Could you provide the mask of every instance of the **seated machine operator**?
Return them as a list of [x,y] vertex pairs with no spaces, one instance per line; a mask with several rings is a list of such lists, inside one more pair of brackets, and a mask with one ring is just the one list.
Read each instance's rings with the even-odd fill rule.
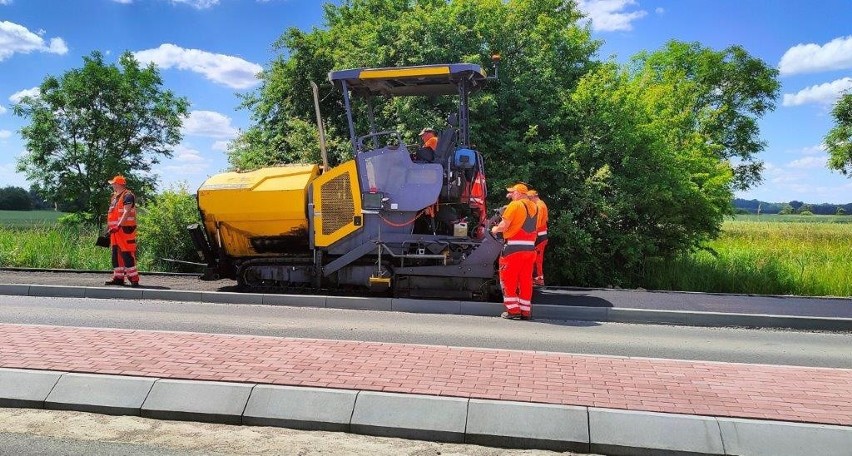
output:
[[426,127],[422,129],[419,135],[423,143],[416,153],[416,161],[433,162],[435,157],[435,152],[437,148],[438,139],[436,132],[433,128]]

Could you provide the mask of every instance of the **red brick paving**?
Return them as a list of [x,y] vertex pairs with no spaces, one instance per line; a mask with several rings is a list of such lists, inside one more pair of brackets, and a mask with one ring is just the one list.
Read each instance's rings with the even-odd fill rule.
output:
[[555,353],[401,344],[194,333],[0,324],[0,367],[36,369],[171,378],[307,386],[548,403],[673,413],[752,418],[852,426],[852,369],[835,369],[563,354]]

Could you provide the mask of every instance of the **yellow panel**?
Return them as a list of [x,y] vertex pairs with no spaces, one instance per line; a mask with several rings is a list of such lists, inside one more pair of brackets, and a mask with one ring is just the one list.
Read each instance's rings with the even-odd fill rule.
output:
[[313,181],[314,221],[314,239],[316,247],[327,247],[362,227],[354,224],[354,216],[361,216],[361,197],[356,164],[354,160],[350,160],[325,173]]
[[259,255],[251,246],[250,239],[258,237],[304,237],[306,246],[308,224],[306,207],[308,186],[319,175],[318,165],[289,165],[277,167],[271,167],[244,173],[230,172],[214,175],[207,179],[198,190],[198,202],[208,234],[215,245],[224,249],[229,256],[239,257]]
[[375,70],[363,70],[358,77],[361,79],[383,79],[394,78],[415,77],[441,75],[450,73],[450,68],[447,66],[438,66],[434,67],[421,67],[397,69]]

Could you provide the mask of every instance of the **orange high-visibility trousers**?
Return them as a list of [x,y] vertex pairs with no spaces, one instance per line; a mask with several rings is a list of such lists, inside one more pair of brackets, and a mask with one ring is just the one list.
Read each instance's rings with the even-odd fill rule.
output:
[[499,275],[501,283],[506,311],[512,315],[521,315],[529,318],[531,311],[531,302],[533,291],[533,267],[536,260],[536,254],[535,250],[515,252],[505,256],[501,256],[499,260]]
[[535,263],[533,271],[533,275],[534,279],[540,279],[542,286],[544,281],[543,266],[543,261],[545,249],[549,240],[545,239],[535,245],[536,257]]
[[119,231],[111,234],[112,265],[113,267],[113,279],[122,281],[126,278],[132,283],[139,283],[139,276],[136,259],[136,240],[135,233],[127,234],[122,226]]

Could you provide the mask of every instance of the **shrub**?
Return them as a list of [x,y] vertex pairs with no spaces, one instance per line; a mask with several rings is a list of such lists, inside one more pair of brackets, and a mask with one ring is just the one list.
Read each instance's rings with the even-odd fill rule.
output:
[[162,259],[173,259],[187,261],[198,261],[197,253],[186,230],[187,225],[200,222],[195,195],[189,194],[184,183],[175,188],[167,190],[153,198],[149,203],[139,210],[139,261],[145,267],[157,270],[188,271],[198,269],[188,265],[182,265],[169,262]]
[[91,214],[83,212],[77,212],[73,213],[69,213],[61,216],[57,219],[57,223],[61,226],[71,228],[80,228],[92,225],[93,218]]

